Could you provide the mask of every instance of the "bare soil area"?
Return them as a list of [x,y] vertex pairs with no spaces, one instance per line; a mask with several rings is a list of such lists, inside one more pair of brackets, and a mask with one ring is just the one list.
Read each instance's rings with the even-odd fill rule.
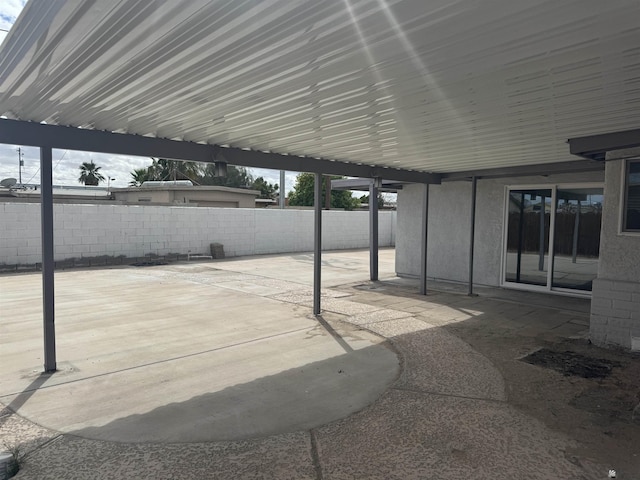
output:
[[498,332],[467,325],[463,322],[446,327],[491,360],[504,377],[507,388],[508,401],[552,428],[571,436],[578,445],[574,452],[566,452],[568,460],[577,463],[590,461],[607,465],[616,470],[618,478],[640,478],[640,369],[640,355],[618,350],[601,348],[591,344],[587,339],[577,339],[554,335],[553,330],[531,336],[507,331]]

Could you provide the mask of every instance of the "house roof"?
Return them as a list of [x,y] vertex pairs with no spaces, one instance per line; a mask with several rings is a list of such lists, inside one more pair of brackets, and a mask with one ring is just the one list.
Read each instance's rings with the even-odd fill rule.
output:
[[0,114],[8,118],[300,156],[432,172],[454,172],[572,160],[566,139],[635,128],[640,121],[640,3],[636,0],[576,0],[554,1],[486,0],[433,1],[413,0],[257,0],[253,1],[207,0],[114,0],[110,2],[51,0],[44,2],[29,1],[0,49]]

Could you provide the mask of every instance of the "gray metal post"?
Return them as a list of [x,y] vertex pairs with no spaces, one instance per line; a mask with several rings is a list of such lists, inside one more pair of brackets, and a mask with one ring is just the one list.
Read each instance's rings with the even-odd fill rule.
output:
[[575,219],[573,236],[572,255],[572,263],[576,263],[577,259],[578,242],[579,236],[579,229],[581,210],[581,202],[579,199],[577,202],[577,209]]
[[284,170],[280,170],[280,174],[279,195],[279,208],[284,209],[285,207],[285,199],[286,195],[285,184],[285,172]]
[[538,270],[543,272],[544,268],[545,239],[545,235],[546,213],[545,211],[546,207],[546,199],[544,195],[541,195],[540,220],[539,231],[540,229],[539,244],[539,255]]
[[477,176],[472,176],[471,201],[470,231],[469,263],[468,295],[473,295],[473,278],[474,256],[475,228],[476,204],[477,180]]
[[429,184],[424,184],[423,201],[423,209],[421,235],[421,263],[420,286],[420,295],[427,295],[427,250],[428,228],[428,217],[429,195]]
[[313,293],[313,311],[314,315],[319,315],[321,311],[321,265],[322,231],[322,174],[315,172],[314,197],[314,270]]
[[379,230],[378,226],[379,222],[378,207],[377,196],[378,198],[378,190],[380,179],[376,178],[371,181],[369,188],[369,225],[370,229],[369,233],[370,247],[370,277],[371,281],[378,281],[378,272]]
[[41,191],[41,227],[42,261],[43,305],[44,357],[44,372],[52,372],[56,370],[55,323],[54,292],[54,236],[52,178],[52,149],[48,147],[41,147],[40,151]]

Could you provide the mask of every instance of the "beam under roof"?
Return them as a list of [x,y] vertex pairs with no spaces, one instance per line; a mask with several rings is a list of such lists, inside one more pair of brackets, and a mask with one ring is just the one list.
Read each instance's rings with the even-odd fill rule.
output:
[[600,161],[609,159],[606,154],[611,151],[627,149],[633,149],[640,146],[640,129],[629,130],[574,138],[570,138],[568,141],[570,148],[570,153],[581,157]]
[[220,162],[246,167],[317,173],[368,178],[379,178],[417,183],[440,183],[440,174],[367,165],[323,159],[280,154],[183,141],[62,126],[6,119],[0,119],[0,143],[30,146],[148,157],[155,157],[179,160],[211,163]]
[[604,171],[604,163],[591,160],[583,160],[581,161],[571,161],[552,163],[537,164],[513,167],[485,169],[481,169],[470,171],[447,173],[442,175],[442,181],[471,180],[474,176],[478,179],[507,178],[505,177],[528,176],[547,175],[569,173],[579,173],[597,171]]

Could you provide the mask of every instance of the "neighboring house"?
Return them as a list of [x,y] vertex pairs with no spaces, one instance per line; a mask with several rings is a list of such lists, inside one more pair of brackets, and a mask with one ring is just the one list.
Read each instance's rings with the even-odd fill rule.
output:
[[[55,203],[95,203],[100,204],[109,203],[113,204],[186,205],[194,207],[251,208],[263,208],[275,202],[271,200],[258,199],[259,191],[254,190],[216,186],[195,186],[189,181],[169,182],[145,182],[142,187],[111,188],[109,193],[105,187],[65,186],[54,186],[53,194]],[[40,190],[38,185],[30,185],[22,188],[0,188],[0,202],[40,202]]]
[[[98,204],[113,203],[108,194],[106,188],[100,187],[72,186],[59,186],[53,185],[53,197],[54,203],[79,204],[95,203]],[[35,203],[40,203],[40,185],[25,185],[23,186],[8,188],[0,188],[0,202]]]
[[141,187],[111,188],[111,194],[117,202],[128,204],[181,205],[187,204],[191,206],[206,207],[245,208],[254,208],[260,191],[219,186],[193,186],[190,181],[145,182]]

